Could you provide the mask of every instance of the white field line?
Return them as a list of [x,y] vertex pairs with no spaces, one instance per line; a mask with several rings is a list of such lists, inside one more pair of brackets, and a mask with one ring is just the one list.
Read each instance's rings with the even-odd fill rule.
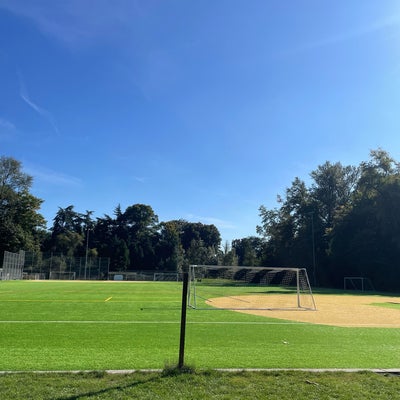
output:
[[[0,324],[180,324],[180,321],[103,321],[89,320],[85,321],[57,320],[5,320],[0,322]],[[222,321],[206,321],[202,322],[198,321],[194,321],[190,322],[188,320],[187,324],[208,325],[307,325],[306,323],[300,322],[250,322],[252,321],[244,322]]]
[[[107,301],[109,301],[112,297],[108,299],[84,300],[75,300],[69,299],[65,300],[59,299],[53,299],[43,300],[45,299],[35,300],[32,299],[28,300],[1,300],[2,303],[9,302],[9,303],[16,302],[49,303],[79,303],[83,304],[88,303],[101,303]],[[176,303],[180,305],[181,301],[175,300],[112,300],[111,303],[130,303],[134,304],[141,303]]]

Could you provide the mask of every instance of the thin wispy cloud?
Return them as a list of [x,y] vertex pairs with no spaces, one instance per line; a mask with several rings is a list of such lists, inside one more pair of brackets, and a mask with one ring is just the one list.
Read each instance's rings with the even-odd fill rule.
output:
[[367,25],[355,29],[337,33],[314,41],[307,42],[288,52],[291,54],[296,53],[300,53],[309,50],[320,48],[337,44],[378,32],[392,27],[400,25],[400,15],[395,15],[388,17],[384,18],[374,21]]
[[8,120],[0,117],[0,139],[4,142],[11,140],[15,135],[17,132],[17,130],[14,124]]
[[228,221],[212,217],[193,215],[195,214],[187,214],[185,220],[196,222],[194,221],[199,221],[206,224],[212,224],[216,226],[221,229],[236,229],[237,227],[230,221]]
[[15,125],[11,122],[7,120],[0,117],[0,128],[1,130],[5,130],[9,131],[14,130],[16,129]]
[[[148,35],[142,31],[143,22],[158,5],[158,1],[149,0],[145,1],[135,0],[86,0],[50,1],[38,0],[34,1],[18,0],[0,0],[0,9],[5,9],[17,16],[29,21],[38,30],[46,36],[54,39],[73,52],[82,51],[93,45],[111,43],[115,52],[120,51],[126,55],[128,61],[131,57],[131,51],[137,47],[141,48]],[[166,51],[156,50],[146,51],[147,55],[138,61],[137,54],[125,68],[126,61],[117,66],[144,96],[147,100],[151,100],[155,93],[165,93],[180,75],[180,71],[173,57]]]
[[133,179],[138,182],[140,183],[144,183],[146,182],[146,178],[144,177],[134,176]]
[[65,174],[37,166],[33,166],[28,164],[24,166],[26,171],[29,175],[33,176],[34,180],[40,181],[44,182],[48,184],[59,186],[73,187],[82,186],[82,182],[81,179]]
[[45,2],[41,1],[2,0],[0,6],[1,7],[15,14],[30,19],[44,34],[54,37],[70,47],[74,47],[89,43],[99,37],[108,37],[113,36],[119,32],[121,27],[125,27],[131,25],[135,16],[139,18],[144,12],[148,5],[135,0],[121,0],[112,2],[109,0],[76,0]]
[[57,135],[59,134],[59,130],[57,125],[53,116],[49,111],[35,103],[35,102],[31,100],[30,96],[28,94],[21,72],[17,71],[19,82],[20,87],[19,94],[22,100],[31,108],[38,114],[42,117],[50,124]]

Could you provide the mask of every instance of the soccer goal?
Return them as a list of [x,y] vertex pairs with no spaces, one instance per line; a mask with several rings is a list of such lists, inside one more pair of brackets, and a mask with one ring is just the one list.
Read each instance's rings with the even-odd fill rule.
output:
[[302,268],[275,268],[269,267],[190,265],[189,273],[188,306],[197,309],[255,310],[317,310],[309,281],[306,269]]
[[365,291],[375,291],[375,289],[370,279],[365,277],[344,277],[344,290],[348,290]]
[[156,272],[155,274],[154,272],[153,280],[156,281],[174,281],[178,282],[180,277],[180,274],[177,272]]
[[51,271],[49,275],[49,280],[75,280],[76,278],[76,274],[75,272],[59,271]]

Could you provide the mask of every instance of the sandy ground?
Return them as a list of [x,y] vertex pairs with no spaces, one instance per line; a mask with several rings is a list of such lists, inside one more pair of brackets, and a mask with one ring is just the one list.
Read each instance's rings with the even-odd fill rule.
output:
[[[275,318],[295,321],[346,327],[377,327],[400,328],[400,308],[396,309],[373,305],[379,303],[391,303],[400,304],[400,297],[366,296],[332,295],[313,295],[317,306],[317,311],[299,310],[290,311],[288,310],[238,310],[238,312]],[[218,308],[226,308],[232,306],[232,299],[224,297],[210,299],[209,304]],[[251,296],[240,296],[239,298],[247,303],[249,308],[252,304],[256,305],[260,300],[256,294]]]

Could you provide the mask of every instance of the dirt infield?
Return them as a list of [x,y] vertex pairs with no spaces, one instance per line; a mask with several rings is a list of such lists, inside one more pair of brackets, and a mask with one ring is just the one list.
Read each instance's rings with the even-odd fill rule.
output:
[[[314,295],[317,311],[299,310],[292,311],[288,310],[237,310],[238,312],[294,321],[337,326],[350,327],[377,327],[400,328],[400,309],[389,308],[372,304],[386,303],[400,304],[400,297],[366,296],[336,295]],[[224,297],[210,299],[209,304],[218,308],[230,308],[233,299]],[[252,295],[250,296],[240,296],[239,298],[247,303],[250,309],[252,304],[257,305],[260,301],[260,296]]]

